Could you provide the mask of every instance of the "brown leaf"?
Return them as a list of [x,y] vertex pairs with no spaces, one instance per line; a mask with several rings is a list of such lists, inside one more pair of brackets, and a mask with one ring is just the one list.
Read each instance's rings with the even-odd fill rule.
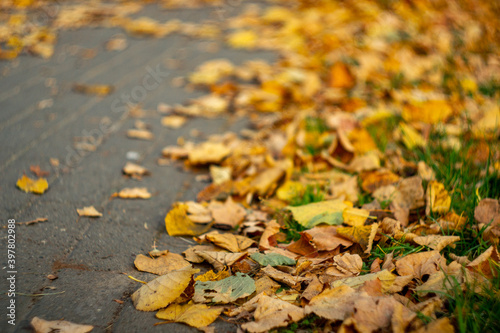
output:
[[63,333],[85,333],[89,332],[93,330],[93,326],[89,325],[82,325],[63,320],[49,321],[44,320],[34,316],[30,323],[33,328],[35,333],[50,333],[54,332]]
[[188,261],[194,263],[202,263],[205,259],[197,254],[198,251],[220,251],[225,252],[225,250],[216,246],[211,244],[206,244],[208,245],[197,245],[189,247],[186,251],[183,252],[183,253]]
[[244,219],[246,215],[246,211],[239,203],[234,203],[231,197],[229,197],[224,204],[216,201],[212,201],[209,205],[207,209],[211,211],[214,222],[214,227],[226,230],[231,230],[238,226]]
[[341,245],[345,247],[352,246],[353,242],[344,238],[337,236],[337,226],[317,226],[304,232],[312,237],[310,241],[313,245],[318,251],[330,251],[334,250]]
[[289,274],[280,271],[276,269],[271,266],[266,266],[266,267],[262,269],[262,272],[271,278],[277,281],[285,284],[291,287],[292,288],[296,289],[300,288],[300,283],[304,281],[308,281],[309,279],[297,276],[293,276]]
[[274,293],[275,295],[276,290],[280,288],[280,284],[275,282],[271,278],[266,275],[256,280],[256,294],[258,294],[263,293],[271,297]]
[[110,85],[105,85],[93,84],[95,85],[79,84],[77,83],[73,85],[73,91],[85,94],[92,95],[105,96],[112,93],[114,91],[114,87]]
[[311,241],[312,237],[308,234],[304,232],[300,232],[301,236],[299,240],[292,243],[285,248],[290,251],[304,256],[313,254],[318,251],[311,245]]
[[421,280],[424,275],[430,275],[439,271],[446,263],[445,259],[440,255],[439,251],[428,251],[426,252],[416,253],[408,255],[396,261],[396,267],[398,272],[400,276],[406,275],[410,275]]
[[338,255],[333,258],[333,266],[329,267],[325,272],[326,274],[340,277],[344,278],[345,277],[356,276],[360,274],[362,269],[363,263],[361,257],[357,254],[352,255],[348,253],[344,253],[343,255]]
[[254,315],[255,321],[243,324],[242,328],[250,332],[266,332],[273,328],[287,326],[291,323],[301,320],[305,315],[304,310],[285,301],[262,295],[259,300]]
[[201,251],[197,250],[196,254],[201,257],[213,266],[216,270],[221,271],[227,266],[231,266],[236,262],[247,256],[247,252],[241,253],[235,253],[211,251]]
[[495,246],[491,246],[482,254],[466,266],[468,270],[479,273],[490,279],[496,276],[495,269],[492,269],[492,265],[498,265],[500,262],[500,256],[498,250]]
[[131,162],[127,162],[125,166],[123,168],[123,173],[129,176],[140,178],[141,176],[149,174],[149,172],[145,167],[135,164]]
[[37,177],[45,177],[49,175],[51,173],[48,171],[41,170],[40,166],[38,165],[31,165],[30,167],[30,171],[34,173]]
[[416,237],[412,240],[417,244],[426,246],[432,249],[437,251],[441,251],[443,249],[447,246],[452,244],[460,240],[460,236],[448,236],[434,235],[431,235],[427,236],[422,236]]
[[270,245],[270,238],[279,232],[280,228],[280,225],[275,221],[277,220],[272,220],[268,222],[259,242],[259,249],[262,250],[266,250],[277,244]]
[[153,140],[154,136],[153,133],[147,130],[143,129],[129,129],[127,132],[127,136],[130,138],[144,140]]
[[479,223],[488,224],[492,222],[500,213],[500,206],[499,201],[494,199],[487,198],[480,201],[475,209],[474,213],[474,217]]
[[212,233],[207,235],[206,239],[211,242],[220,247],[228,250],[232,252],[240,252],[252,246],[256,242],[246,237],[227,233],[223,234],[216,233]]
[[173,253],[166,253],[168,254],[159,257],[155,259],[145,256],[141,254],[137,255],[134,264],[139,271],[143,271],[159,275],[164,275],[172,271],[184,268],[185,267],[191,267],[190,263],[183,259],[181,255]]
[[348,317],[353,311],[356,292],[350,286],[342,285],[335,288],[325,290],[318,295],[312,298],[309,304],[305,308],[306,315],[307,314],[313,313],[323,318],[334,321],[341,321]]
[[360,175],[362,182],[361,186],[366,192],[373,193],[377,189],[381,187],[393,184],[399,181],[400,177],[390,171],[386,170],[375,170],[377,171],[366,172]]

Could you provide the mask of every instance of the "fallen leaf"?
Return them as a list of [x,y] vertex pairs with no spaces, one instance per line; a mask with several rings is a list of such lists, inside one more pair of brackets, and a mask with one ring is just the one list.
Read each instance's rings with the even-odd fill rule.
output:
[[262,269],[262,272],[271,278],[277,281],[285,284],[295,289],[299,288],[301,282],[307,281],[310,279],[306,278],[297,276],[293,276],[289,274],[280,271],[270,266],[266,266],[266,267]]
[[82,209],[77,209],[77,212],[79,216],[94,217],[101,217],[102,215],[103,214],[99,212],[92,206],[87,206],[89,207],[85,207]]
[[331,251],[336,249],[341,245],[345,247],[352,246],[353,242],[344,238],[338,236],[336,226],[317,226],[313,228],[305,231],[303,231],[312,237],[310,241],[315,248],[319,251]]
[[210,281],[219,281],[228,277],[232,275],[231,274],[228,270],[221,270],[217,273],[216,273],[212,270],[210,270],[203,274],[196,277],[194,281],[203,281],[201,282]]
[[447,246],[452,244],[460,240],[460,236],[448,236],[434,235],[431,235],[427,236],[422,236],[416,237],[412,240],[417,244],[426,246],[432,249],[437,251],[441,251],[443,249]]
[[431,212],[439,214],[444,214],[448,212],[450,208],[451,202],[451,198],[448,193],[443,184],[436,181],[430,181],[428,185],[426,196],[427,198],[426,215],[430,216]]
[[192,302],[183,305],[177,304],[171,304],[165,309],[160,310],[156,315],[157,318],[173,322],[177,322],[184,323],[190,326],[198,328],[210,325],[210,324],[216,320],[223,310],[223,307],[215,308],[211,308],[203,304],[194,304]]
[[246,237],[227,233],[223,234],[215,233],[207,235],[206,239],[216,245],[220,247],[228,250],[235,253],[240,252],[252,246],[256,242]]
[[219,167],[215,165],[210,165],[209,169],[210,171],[210,175],[212,179],[213,184],[214,184],[218,185],[231,180],[232,171],[232,167]]
[[166,116],[162,118],[161,123],[163,126],[176,129],[181,127],[186,123],[187,119],[188,118],[181,116],[173,115],[171,116]]
[[185,255],[186,259],[187,260],[193,263],[202,263],[205,259],[197,254],[198,251],[219,251],[226,252],[225,250],[214,245],[210,244],[206,245],[197,245],[190,247],[185,251],[182,253]]
[[112,197],[117,197],[125,199],[147,199],[151,198],[151,194],[148,192],[147,188],[125,188],[118,192],[113,194]]
[[187,214],[188,208],[187,204],[180,203],[176,203],[171,211],[166,215],[165,220],[166,230],[170,236],[197,236],[202,234],[206,232],[210,229],[211,225],[203,224],[196,223],[189,218]]
[[377,171],[366,172],[360,175],[362,181],[361,186],[366,192],[372,193],[379,188],[385,186],[393,184],[399,181],[400,177],[390,171],[386,170],[375,170]]
[[315,248],[311,243],[311,236],[305,232],[301,232],[300,235],[300,239],[296,241],[289,244],[286,248],[286,250],[305,256],[311,255],[317,252]]
[[326,274],[335,276],[342,277],[342,278],[352,276],[356,276],[360,274],[363,266],[363,262],[360,256],[357,254],[352,255],[348,253],[342,255],[338,255],[333,258],[333,265],[327,268],[325,272]]
[[343,222],[342,213],[347,206],[342,200],[328,200],[295,207],[288,206],[287,209],[291,211],[293,215],[293,217],[298,223],[307,228],[311,228],[321,223],[332,225],[338,225]]
[[144,140],[153,140],[154,136],[153,133],[148,130],[142,129],[129,129],[127,132],[127,136],[130,138]]
[[232,266],[233,264],[247,256],[247,253],[233,253],[218,251],[203,251],[197,250],[196,254],[212,265],[215,269],[219,271],[223,270],[227,266]]
[[358,289],[362,287],[367,281],[371,281],[377,279],[379,279],[381,283],[382,292],[387,293],[396,281],[397,276],[393,274],[386,270],[383,270],[376,273],[371,273],[359,276],[345,278],[338,280],[333,281],[330,285],[331,289],[332,288],[338,287],[343,285],[348,286],[354,289]]
[[241,30],[233,33],[228,36],[228,42],[232,47],[236,48],[240,48],[253,49],[257,44],[258,37],[253,30]]
[[341,321],[348,317],[354,311],[354,302],[357,295],[354,289],[346,285],[340,285],[340,286],[325,290],[318,295],[312,298],[308,305],[306,305],[305,310],[306,314],[313,313],[323,318],[334,321]]
[[25,175],[23,175],[17,182],[16,184],[19,188],[25,192],[30,192],[38,194],[43,194],[48,188],[48,183],[46,179],[44,178],[40,178],[36,180],[34,180],[30,178]]
[[50,333],[54,332],[63,333],[84,333],[91,332],[95,326],[76,324],[68,321],[60,320],[52,321],[48,321],[41,319],[37,317],[33,317],[30,323],[33,328],[35,333]]
[[402,276],[405,275],[410,275],[415,278],[422,279],[426,275],[430,275],[439,271],[446,263],[445,259],[440,255],[439,251],[429,251],[423,252],[410,254],[396,261],[396,266],[398,274]]
[[181,255],[173,253],[168,253],[165,255],[163,255],[156,258],[152,258],[145,256],[141,254],[137,255],[135,261],[134,259],[134,264],[139,271],[143,271],[159,275],[164,275],[172,271],[178,270],[187,267],[191,267],[190,263],[183,259]]
[[136,177],[140,178],[141,176],[149,174],[149,170],[144,167],[131,162],[127,162],[125,166],[123,168],[123,173],[129,176]]
[[256,261],[262,266],[268,266],[268,265],[272,266],[287,265],[295,265],[296,261],[280,254],[274,253],[265,254],[259,253],[254,253],[250,255],[250,259],[251,258]]
[[256,293],[257,295],[263,293],[269,296],[272,296],[281,286],[280,284],[276,282],[266,275],[263,276],[255,281],[256,287]]
[[336,62],[330,69],[330,87],[335,88],[343,88],[348,89],[352,88],[355,84],[355,79],[351,73],[349,69],[345,64],[340,62]]
[[241,298],[251,295],[255,290],[255,283],[253,279],[248,276],[238,272],[234,275],[219,281],[208,281],[202,282],[198,280],[195,284],[195,293],[193,297],[194,302],[199,303],[221,303],[225,304],[233,302]]
[[194,269],[190,267],[185,267],[185,268],[167,273],[147,283],[133,293],[131,298],[136,309],[142,311],[154,311],[165,307],[180,297],[191,282],[193,274],[199,272],[199,269]]
[[209,204],[208,209],[211,213],[214,220],[214,227],[227,230],[230,230],[238,226],[244,219],[246,215],[246,211],[239,203],[234,203],[231,197],[229,197],[224,204],[216,201],[213,201]]
[[370,214],[369,210],[348,207],[344,209],[342,214],[343,218],[343,223],[354,227],[360,227],[364,225],[366,221]]
[[486,198],[480,201],[476,207],[474,213],[474,217],[479,223],[488,224],[492,222],[496,217],[500,215],[500,205],[498,200]]
[[45,177],[49,175],[50,173],[50,172],[42,170],[39,165],[31,165],[30,167],[30,171],[34,173],[37,177]]
[[109,85],[101,85],[97,84],[93,85],[81,84],[74,84],[73,87],[73,91],[85,94],[92,95],[105,96],[110,94],[114,91],[114,87]]
[[242,328],[250,332],[266,332],[273,328],[287,326],[291,323],[301,320],[305,315],[304,310],[301,308],[282,300],[263,295],[259,299],[254,315],[255,321],[246,323],[242,325]]
[[266,250],[272,247],[273,247],[270,243],[270,238],[277,234],[278,233],[280,229],[280,225],[275,221],[277,220],[272,220],[268,222],[259,242],[259,249],[262,250]]
[[189,162],[193,165],[218,164],[231,153],[231,149],[221,143],[205,142],[201,144],[194,147],[188,154],[188,158]]
[[454,327],[451,323],[449,318],[448,317],[444,317],[439,319],[438,319],[431,322],[425,326],[422,327],[415,331],[415,333],[431,333],[435,332],[446,333],[452,333],[456,332]]
[[337,233],[338,235],[347,239],[355,243],[360,244],[363,249],[365,253],[370,253],[373,245],[373,241],[378,229],[378,223],[373,223],[375,224],[359,227],[337,227]]
[[498,270],[491,267],[494,265],[498,266],[500,262],[500,256],[498,250],[496,246],[492,246],[489,248],[474,260],[466,266],[468,270],[479,273],[490,279],[497,275]]

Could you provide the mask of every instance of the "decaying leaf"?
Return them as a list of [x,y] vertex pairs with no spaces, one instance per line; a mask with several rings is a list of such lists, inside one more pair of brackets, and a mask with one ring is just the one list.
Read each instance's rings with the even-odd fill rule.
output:
[[300,283],[306,281],[308,281],[308,278],[301,277],[297,276],[293,276],[291,275],[278,270],[270,266],[266,266],[266,267],[262,269],[262,272],[271,278],[277,281],[285,284],[295,289],[300,287]]
[[160,256],[156,258],[152,258],[145,256],[141,254],[137,255],[134,264],[139,271],[143,271],[159,275],[164,275],[172,271],[178,270],[187,267],[191,267],[190,263],[183,259],[181,255],[169,252],[165,255]]
[[196,254],[212,265],[215,269],[219,271],[223,270],[227,266],[231,266],[238,261],[246,257],[247,253],[243,252],[244,253],[234,253],[218,251],[196,251]]
[[188,210],[188,205],[181,203],[176,203],[171,211],[166,215],[165,220],[166,230],[170,236],[197,236],[202,234],[206,232],[210,229],[211,225],[196,223],[189,218],[187,214]]
[[232,252],[240,252],[252,246],[256,242],[246,237],[227,233],[223,234],[216,233],[212,233],[207,235],[206,239],[211,242],[220,247],[228,250]]
[[98,212],[94,206],[87,206],[89,207],[85,207],[82,209],[77,209],[77,212],[79,216],[92,217],[101,217],[102,215],[102,213]]
[[234,275],[219,281],[208,281],[202,282],[198,280],[195,284],[195,293],[193,297],[194,302],[199,303],[221,303],[225,304],[233,302],[241,298],[251,295],[255,290],[255,281],[250,277],[241,273],[237,273]]
[[266,332],[273,328],[286,326],[291,323],[301,320],[305,315],[304,310],[301,308],[282,300],[263,295],[259,300],[254,315],[255,321],[243,324],[242,328],[250,332]]
[[344,222],[342,223],[355,227],[360,227],[364,225],[366,220],[369,216],[369,211],[365,209],[349,208],[345,208],[347,209],[344,209],[342,214]]
[[426,252],[416,253],[408,255],[396,261],[396,267],[399,275],[410,275],[421,280],[424,275],[430,275],[439,271],[446,263],[445,259],[440,255],[439,251],[428,251]]
[[373,241],[376,235],[378,228],[378,222],[370,225],[359,227],[337,227],[337,233],[338,235],[347,239],[355,243],[360,244],[363,249],[364,249],[365,253],[370,253],[373,245]]
[[77,324],[67,321],[61,320],[51,321],[47,321],[37,317],[33,317],[30,323],[33,328],[35,333],[50,333],[54,332],[65,333],[84,333],[91,332],[94,327],[90,325],[83,325]]
[[146,189],[148,188],[125,188],[118,192],[113,194],[112,197],[117,197],[125,199],[147,199],[151,198],[151,193]]
[[240,204],[236,203],[229,197],[224,204],[216,201],[211,202],[208,208],[211,212],[212,216],[214,220],[214,227],[217,228],[228,230],[232,229],[239,225],[242,222],[246,215],[246,211]]
[[328,201],[323,201],[295,207],[287,207],[292,213],[295,220],[306,228],[311,228],[322,223],[332,225],[340,225],[343,221],[342,214],[347,205],[340,200],[330,200]]
[[142,311],[153,311],[165,307],[180,297],[191,282],[193,274],[199,272],[199,269],[194,269],[190,267],[186,267],[182,269],[170,272],[155,279],[144,285],[132,294],[131,298],[136,309]]
[[48,188],[48,183],[46,179],[44,178],[40,178],[36,180],[34,180],[30,178],[25,175],[23,175],[17,182],[16,184],[18,188],[19,188],[25,192],[30,192],[38,194],[43,194]]
[[306,314],[313,313],[323,318],[335,321],[344,319],[353,312],[356,291],[352,288],[346,285],[340,285],[340,286],[325,290],[318,295],[312,298],[308,305],[305,308]]
[[223,310],[223,307],[215,308],[211,308],[203,304],[194,304],[192,302],[183,305],[177,304],[171,304],[165,309],[160,310],[156,315],[157,318],[174,322],[184,323],[190,326],[198,328],[210,325],[210,324],[216,320]]
[[460,240],[460,236],[448,236],[434,235],[430,235],[428,236],[422,236],[416,237],[412,240],[417,244],[426,246],[434,250],[439,251],[440,251],[446,247],[446,246],[451,245],[456,242]]
[[296,261],[292,259],[277,253],[271,253],[265,254],[259,253],[257,252],[250,255],[251,258],[256,261],[262,266],[266,266],[271,265],[269,266],[290,265],[295,265]]
[[336,226],[317,226],[304,232],[311,236],[311,240],[310,241],[315,248],[319,251],[331,251],[336,249],[341,245],[345,247],[352,246],[353,242],[347,239],[338,236]]

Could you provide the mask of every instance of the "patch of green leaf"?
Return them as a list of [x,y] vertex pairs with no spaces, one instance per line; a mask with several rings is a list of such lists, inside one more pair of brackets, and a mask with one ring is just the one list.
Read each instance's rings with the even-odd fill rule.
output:
[[305,127],[306,131],[311,132],[325,133],[328,129],[324,119],[321,118],[308,116],[305,120]]

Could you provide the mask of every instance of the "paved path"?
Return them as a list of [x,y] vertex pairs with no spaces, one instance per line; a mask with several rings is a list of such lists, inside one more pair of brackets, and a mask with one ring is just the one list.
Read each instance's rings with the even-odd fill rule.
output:
[[[60,33],[54,56],[49,61],[24,55],[14,62],[0,62],[0,208],[2,225],[6,225],[8,218],[19,222],[47,216],[48,222],[16,228],[17,276],[16,327],[9,326],[4,314],[7,304],[7,282],[6,229],[0,229],[2,271],[0,305],[1,313],[0,332],[30,332],[29,321],[35,316],[48,320],[64,319],[77,323],[96,325],[95,332],[197,331],[183,325],[171,324],[154,327],[154,313],[136,312],[128,296],[140,286],[121,273],[125,272],[140,279],[151,280],[154,276],[136,271],[133,266],[135,255],[148,252],[155,240],[159,248],[180,252],[190,246],[186,240],[168,237],[164,225],[164,217],[174,201],[194,199],[196,192],[206,185],[195,181],[195,174],[185,172],[181,165],[159,166],[156,162],[164,146],[175,143],[179,136],[189,137],[190,130],[196,128],[207,134],[243,129],[247,124],[245,120],[228,118],[214,120],[194,119],[176,131],[160,126],[161,115],[157,111],[148,112],[142,120],[151,126],[156,138],[152,142],[127,139],[124,132],[132,127],[136,119],[123,110],[122,94],[138,94],[144,78],[152,70],[160,69],[159,86],[147,92],[140,101],[145,110],[156,110],[158,103],[184,103],[187,99],[200,96],[201,92],[188,92],[171,84],[173,78],[186,75],[204,61],[222,57],[231,59],[236,65],[253,58],[273,59],[273,54],[230,50],[219,40],[220,50],[213,54],[204,51],[207,42],[178,35],[169,36],[163,39],[137,39],[127,36],[129,47],[121,52],[107,52],[103,44],[122,30],[116,29],[85,29]],[[43,170],[51,170],[49,191],[40,196],[16,190],[16,181],[25,171],[28,175],[30,165],[40,165]],[[224,20],[213,11],[217,8],[167,11],[160,12],[151,4],[136,16],[146,15],[164,21],[174,18],[196,22],[206,19]],[[150,169],[153,174],[140,182],[121,175],[128,151],[140,152],[140,163]],[[106,97],[94,97],[72,92],[71,87],[74,82],[108,84],[114,85],[117,91]],[[110,195],[123,187],[145,186],[155,195],[149,200],[110,200]],[[73,150],[74,138],[89,135],[102,139],[96,150],[81,157]],[[105,215],[100,219],[78,218],[75,209],[93,205]],[[235,331],[237,327],[219,320],[215,323],[221,331]],[[88,60],[82,57],[83,49],[95,49],[98,55]],[[113,123],[114,131],[107,133],[99,128],[102,121]],[[53,106],[43,109],[37,107],[39,101],[53,98]],[[58,172],[49,164],[49,158],[58,158],[62,166]],[[181,66],[176,69],[168,69],[169,58],[178,60]],[[55,293],[47,296],[31,297],[36,293]],[[48,274],[58,274],[58,279],[50,281]],[[55,94],[50,84],[54,78],[57,90]],[[124,300],[122,305],[113,299]],[[231,7],[234,13],[240,9]]]

